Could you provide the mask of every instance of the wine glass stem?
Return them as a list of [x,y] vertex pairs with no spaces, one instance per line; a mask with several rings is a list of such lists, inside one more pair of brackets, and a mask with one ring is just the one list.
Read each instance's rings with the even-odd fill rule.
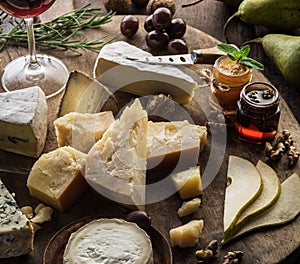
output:
[[39,63],[38,65],[36,54],[35,39],[33,25],[33,18],[24,18],[25,22],[27,31],[28,39],[29,59],[29,63],[28,67],[33,70],[39,67]]

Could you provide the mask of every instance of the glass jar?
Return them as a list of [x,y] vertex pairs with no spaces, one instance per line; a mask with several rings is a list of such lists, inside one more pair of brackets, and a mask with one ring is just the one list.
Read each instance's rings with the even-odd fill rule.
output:
[[239,99],[241,90],[245,85],[251,81],[252,77],[252,70],[248,67],[230,59],[227,55],[225,55],[218,58],[215,62],[213,68],[213,72],[212,93],[214,94],[223,110],[232,111],[237,110],[237,102]]
[[258,144],[263,143],[274,138],[277,132],[280,115],[279,100],[279,94],[276,88],[270,84],[262,82],[255,82],[248,84],[242,89],[239,100],[237,104],[238,107],[237,112],[235,125],[239,138],[246,141]]

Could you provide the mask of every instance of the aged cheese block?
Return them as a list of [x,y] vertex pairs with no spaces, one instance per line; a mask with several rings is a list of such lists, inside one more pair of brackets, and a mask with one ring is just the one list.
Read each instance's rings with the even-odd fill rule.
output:
[[54,121],[55,130],[59,147],[66,146],[71,146],[78,150],[82,152],[87,153],[94,144],[101,138],[104,133],[114,120],[114,117],[111,111],[102,112],[93,114],[85,113],[84,114],[75,112],[68,113]]
[[85,177],[89,184],[101,194],[119,203],[143,210],[144,210],[145,196],[146,162],[147,147],[146,149],[148,119],[146,111],[142,109],[140,102],[137,98],[133,104],[125,108],[119,119],[115,120],[102,137],[92,148],[87,155]]
[[26,217],[20,210],[13,197],[9,192],[0,179],[0,258],[4,258],[15,257],[29,253],[33,247],[33,232],[32,227],[29,221]]
[[153,257],[151,240],[145,231],[140,228],[135,224],[119,219],[104,219],[95,220],[85,225],[71,235],[64,252],[63,260],[64,264],[80,264],[84,263],[111,264],[121,263],[140,264],[153,264]]
[[192,220],[189,222],[181,226],[174,228],[169,231],[171,241],[173,246],[186,247],[191,247],[195,246],[201,236],[203,227],[204,227],[204,221],[202,220]]
[[62,211],[66,210],[87,188],[88,186],[82,175],[82,171],[85,163],[86,154],[83,153],[71,147],[67,146],[68,147],[62,147],[48,153],[42,155],[35,163],[27,179],[27,186],[31,195],[44,202]]
[[47,123],[48,109],[45,94],[38,86],[28,88],[9,92],[0,93],[0,149],[32,157],[38,157],[43,150],[47,133]]
[[195,198],[191,200],[186,202],[183,202],[182,206],[179,208],[177,212],[179,217],[182,217],[193,213],[198,211],[198,210],[200,206],[201,202],[200,198]]
[[100,110],[111,95],[105,87],[95,80],[89,77],[85,74],[79,71],[75,71],[70,73],[70,75],[66,85],[65,92],[61,103],[60,110],[58,115],[61,116],[71,112],[90,113],[94,113]]
[[200,167],[196,166],[191,168],[187,170],[181,171],[172,175],[171,178],[175,185],[178,190],[179,196],[183,199],[187,199],[195,197],[200,195],[203,194],[202,184],[200,171]]
[[177,163],[177,170],[182,170],[187,167],[196,166],[200,153],[205,147],[207,135],[206,127],[193,124],[191,124],[187,121],[161,122],[153,122],[149,121],[148,128],[148,142],[149,152],[147,162],[148,170],[156,167],[167,166],[170,164],[174,164],[175,160]]
[[129,55],[135,57],[141,57],[152,56],[151,54],[125,42],[119,41],[104,46],[101,50],[96,61],[94,72],[94,77],[104,85],[115,90],[120,90],[140,96],[152,95],[161,93],[171,95],[172,98],[179,103],[186,104],[190,102],[194,94],[194,90],[197,86],[197,84],[191,77],[175,66],[167,65],[161,65],[149,64],[133,61],[126,59]]

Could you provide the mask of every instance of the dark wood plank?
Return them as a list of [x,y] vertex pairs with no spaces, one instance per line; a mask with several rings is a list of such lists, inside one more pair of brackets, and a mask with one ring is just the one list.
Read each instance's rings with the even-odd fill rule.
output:
[[[169,239],[168,232],[171,228],[186,222],[191,219],[204,219],[205,225],[202,238],[197,247],[201,247],[213,239],[222,240],[223,199],[226,182],[226,173],[229,154],[241,155],[255,163],[260,158],[264,159],[263,147],[239,142],[233,130],[228,130],[225,156],[221,158],[220,169],[211,184],[205,188],[202,206],[198,213],[182,219],[178,218],[176,212],[182,202],[176,194],[160,202],[152,204],[146,208],[152,219],[153,225]],[[232,249],[245,251],[244,263],[289,263],[299,255],[300,242],[297,233],[300,227],[300,221],[299,216],[294,222],[275,229],[266,230],[249,235],[221,250],[216,263],[221,263],[221,259],[225,252]],[[41,231],[37,233],[35,241],[35,250],[27,256],[11,260],[1,260],[2,264],[21,263],[42,263],[43,252],[51,237],[61,228],[67,224],[87,215],[100,214],[104,217],[113,215],[122,217],[126,214],[126,210],[110,201],[104,199],[92,191],[87,193],[68,210],[64,213],[55,211],[53,221],[44,225]],[[227,14],[226,7],[220,2],[214,5],[208,4],[215,1],[205,1],[193,9],[178,9],[178,14],[190,19],[188,30],[185,37],[191,49],[201,47],[210,47],[222,40],[220,28]],[[39,202],[30,196],[25,186],[27,175],[2,173],[1,177],[10,189],[16,192],[16,198],[20,206],[27,205],[35,205]],[[53,52],[51,53],[63,59],[71,71],[80,70],[91,76],[97,54],[92,52],[84,52],[81,57],[70,53]],[[282,112],[280,124],[280,128],[287,128],[292,132],[296,142],[300,142],[300,128],[298,123],[286,102],[282,100],[281,104]],[[117,36],[119,40],[126,40],[119,32],[119,25],[121,17],[116,17],[113,22],[99,29],[90,29],[85,35],[92,38],[101,35]],[[46,152],[56,147],[53,127],[51,121],[56,118],[60,97],[60,95],[48,102],[51,107],[48,140]],[[187,249],[173,248],[174,263],[195,263],[195,248]],[[1,69],[10,60],[26,52],[25,48],[11,47],[1,53],[2,60]],[[283,161],[274,166],[282,181],[294,171],[299,172],[299,166],[291,170],[287,170]],[[203,172],[210,156],[212,138],[210,138],[206,149],[200,159]],[[141,47],[145,47],[144,38],[145,33],[141,29],[135,38],[128,41]],[[186,107],[198,124],[203,124],[203,117],[197,117],[197,104]],[[205,102],[209,92],[208,87],[203,90],[198,90],[195,99]],[[194,65],[191,70],[199,75],[201,69],[208,66],[202,66]],[[30,169],[33,159],[24,159],[22,163]],[[74,7],[80,7],[86,1],[74,1]],[[219,23],[213,24],[208,12],[215,12],[213,18]],[[259,73],[256,77],[262,80],[268,80]],[[218,39],[212,37],[204,32],[215,34]],[[193,27],[203,27],[203,31],[198,30]],[[17,159],[16,155],[11,155],[11,159]],[[222,18],[219,22],[217,13]],[[1,161],[1,166],[5,165]],[[213,29],[214,25],[217,29]],[[221,150],[223,146],[219,146]]]

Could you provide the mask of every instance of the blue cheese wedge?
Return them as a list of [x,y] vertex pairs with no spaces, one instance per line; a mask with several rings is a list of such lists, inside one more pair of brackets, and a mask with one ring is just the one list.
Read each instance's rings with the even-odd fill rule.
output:
[[94,69],[94,78],[111,89],[120,90],[140,96],[152,95],[161,93],[171,95],[172,98],[179,103],[184,104],[188,104],[191,100],[194,94],[194,90],[198,85],[192,78],[177,67],[169,65],[160,65],[150,64],[133,61],[127,59],[128,56],[141,57],[153,56],[151,54],[125,42],[119,41],[104,46],[99,53]]
[[46,139],[47,131],[47,122],[48,110],[46,98],[44,93],[38,85],[30,88],[8,92],[0,93],[0,149],[31,157],[38,157],[43,150]]
[[153,259],[152,246],[150,238],[145,231],[138,227],[135,223],[131,223],[121,219],[104,219],[95,220],[85,225],[71,235],[64,252],[63,263],[66,264],[79,264],[83,263],[112,264],[120,263],[141,264],[153,264]]
[[32,227],[29,221],[26,217],[20,210],[13,197],[9,192],[0,179],[0,258],[6,258],[15,257],[29,253],[33,247],[33,232]]

